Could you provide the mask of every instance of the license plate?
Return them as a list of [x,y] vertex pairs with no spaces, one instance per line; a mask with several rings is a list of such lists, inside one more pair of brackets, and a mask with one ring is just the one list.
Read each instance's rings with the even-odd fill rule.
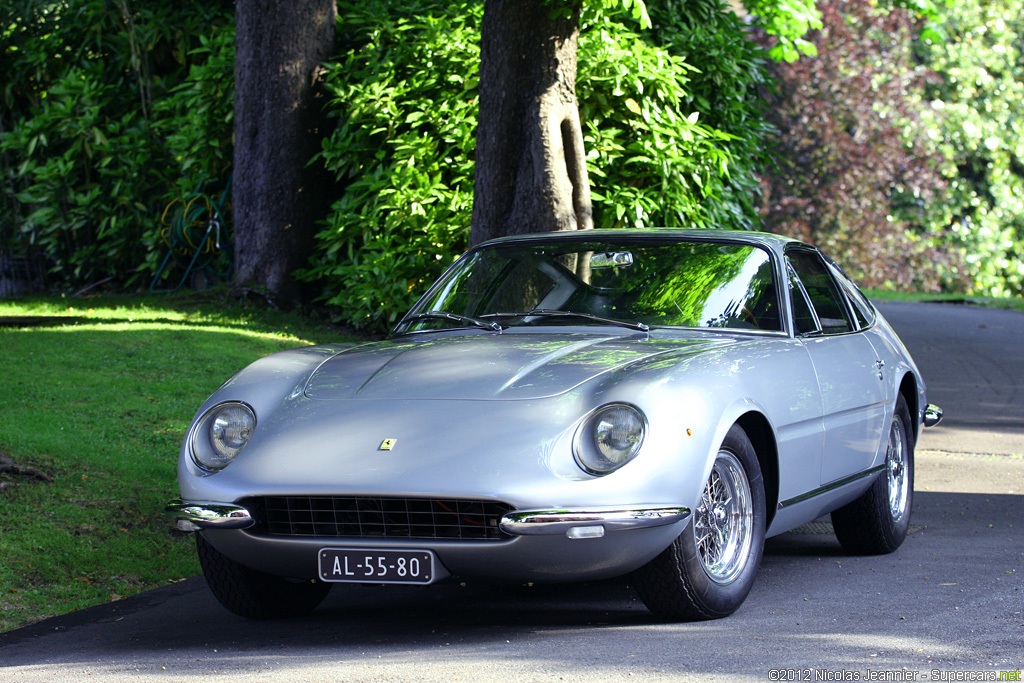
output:
[[319,577],[326,582],[429,584],[434,580],[435,574],[434,568],[435,558],[433,552],[426,550],[376,550],[353,548],[324,548],[319,551]]

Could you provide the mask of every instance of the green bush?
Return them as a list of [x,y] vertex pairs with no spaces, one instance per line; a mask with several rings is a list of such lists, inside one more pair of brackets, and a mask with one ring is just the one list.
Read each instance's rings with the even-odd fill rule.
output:
[[[16,0],[0,5],[0,33],[3,37],[0,67],[5,74],[0,130],[0,249],[45,254],[53,283],[73,287],[107,278],[126,286],[143,280],[145,267],[153,268],[161,208],[180,192],[175,188],[183,174],[200,175],[210,170],[201,163],[193,170],[184,164],[188,156],[210,159],[224,154],[216,145],[224,139],[221,128],[211,128],[195,114],[194,92],[178,88],[193,67],[209,63],[219,86],[231,80],[230,54],[223,58],[223,48],[232,20],[230,4],[164,0],[130,4],[123,0],[71,0],[56,4]],[[206,138],[190,147],[175,140],[189,134]],[[213,106],[222,117],[220,101]],[[193,70],[193,81],[204,72]],[[230,93],[225,98],[230,113]]]
[[326,65],[330,115],[339,120],[335,132],[325,143],[320,158],[344,188],[332,208],[310,268],[301,276],[317,282],[327,303],[340,309],[342,318],[355,326],[382,329],[389,326],[465,246],[472,204],[477,71],[479,67],[478,27],[482,4],[411,1],[401,5],[373,0],[339,10],[340,56]]
[[[481,4],[421,0],[400,3],[370,0],[340,13],[341,54],[327,66],[331,114],[339,123],[319,156],[343,187],[319,239],[311,267],[301,275],[323,289],[323,300],[340,311],[340,317],[355,326],[380,331],[390,327],[432,280],[465,249],[471,219]],[[629,7],[614,11],[588,4],[581,21],[578,90],[597,226],[680,225],[749,228],[757,224],[751,201],[756,185],[753,168],[761,159],[766,128],[757,116],[755,89],[764,79],[758,49],[743,39],[742,27],[732,14],[718,18],[723,6],[714,0],[668,4],[660,13],[652,12],[655,31],[642,30]],[[704,62],[702,72],[685,62],[712,47],[702,35],[700,20],[712,17],[730,34],[711,41],[722,62]],[[703,123],[712,117],[724,130]]]
[[1024,98],[1024,19],[1017,5],[1007,0],[962,0],[949,7],[942,25],[947,40],[919,44],[925,64],[938,74],[926,90],[929,138],[948,161],[944,170],[950,187],[942,202],[947,217],[953,226],[953,244],[962,251],[966,266],[960,276],[968,280],[969,293],[997,296],[1024,295],[1024,158],[1024,123],[1019,112]]
[[[670,90],[678,100],[671,105],[687,116],[697,115],[702,127],[694,131],[695,143],[678,144],[686,138],[685,130],[677,127],[665,148],[657,150],[657,158],[668,161],[674,172],[679,173],[699,159],[704,172],[697,188],[676,193],[680,198],[690,196],[699,202],[694,218],[710,226],[741,229],[756,229],[760,227],[756,201],[759,191],[758,175],[770,162],[767,149],[775,132],[765,119],[761,89],[767,86],[767,55],[748,35],[748,28],[723,0],[663,0],[649,3],[648,8],[653,26],[652,33],[642,32],[631,41],[642,39],[658,46],[643,69],[656,73],[660,55],[667,52],[673,59],[678,84]],[[622,65],[631,63],[631,56],[620,52],[616,59],[610,60],[607,67],[611,72],[629,70]],[[666,214],[658,223],[687,225],[687,220],[674,221]],[[584,49],[585,64],[592,61],[591,48]],[[634,184],[634,179],[625,174],[618,182]],[[599,92],[599,82],[589,86],[590,93]],[[585,111],[588,107],[589,99],[582,104]],[[636,97],[645,97],[641,89]],[[722,166],[714,169],[715,160]]]
[[723,180],[729,170],[731,156],[724,146],[732,137],[700,123],[700,112],[689,103],[688,81],[695,69],[682,58],[648,41],[642,34],[619,21],[619,17],[602,13],[586,12],[580,38],[577,88],[594,203],[595,227],[684,226],[712,226],[710,200],[719,199]]

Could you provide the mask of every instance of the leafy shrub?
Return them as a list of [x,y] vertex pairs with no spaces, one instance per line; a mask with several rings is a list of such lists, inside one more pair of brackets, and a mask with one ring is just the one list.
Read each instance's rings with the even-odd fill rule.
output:
[[[749,29],[723,0],[664,0],[650,3],[649,11],[653,25],[652,40],[667,52],[693,66],[687,69],[685,87],[679,92],[681,112],[699,113],[699,121],[707,128],[724,133],[715,143],[716,148],[728,155],[726,173],[712,174],[708,179],[713,187],[702,192],[702,209],[710,226],[756,230],[762,226],[757,211],[760,172],[771,163],[768,147],[776,131],[766,120],[762,91],[768,84],[768,59],[763,49],[749,37]],[[699,154],[701,150],[695,149],[686,152]]]
[[647,225],[684,226],[706,226],[712,224],[709,199],[718,200],[731,158],[723,146],[732,136],[700,124],[700,112],[688,105],[687,81],[695,70],[680,57],[650,43],[639,34],[607,13],[585,13],[580,39],[577,90],[594,201],[595,227],[633,227]]
[[[399,4],[371,0],[343,10],[338,18],[342,40],[339,57],[326,65],[331,114],[339,123],[319,156],[344,189],[334,204],[311,265],[301,276],[324,289],[323,299],[353,325],[381,331],[392,325],[429,283],[466,248],[472,204],[481,4],[416,0]],[[683,59],[702,50],[698,20],[673,28],[666,24],[699,10],[720,11],[718,2],[675,3],[660,33],[640,30],[631,5],[588,6],[581,21],[578,90],[597,227],[665,225],[752,227],[757,217],[748,198],[756,184],[752,169],[763,149],[760,139],[739,141],[738,135],[763,135],[767,129],[746,119],[752,115],[754,87],[764,75],[753,48],[736,36],[720,39],[719,52],[737,52],[726,73],[717,73],[717,63],[704,64],[705,76]],[[742,90],[741,101],[717,118],[736,129],[736,135],[707,126],[701,119],[721,102],[709,94],[727,79],[735,83],[727,98]],[[699,78],[703,95],[697,97],[687,88],[691,78]],[[738,21],[723,18],[725,30],[741,31]]]
[[779,86],[768,117],[779,129],[777,168],[767,175],[762,210],[767,229],[812,241],[836,256],[866,287],[929,291],[956,285],[960,255],[947,247],[949,223],[943,208],[945,181],[940,171],[944,160],[926,140],[921,96],[929,73],[916,64],[912,48],[917,25],[904,10],[884,11],[858,0],[821,4],[823,28],[808,38],[822,47],[817,57],[772,66]]
[[325,143],[320,158],[344,188],[335,202],[310,267],[301,277],[317,281],[328,304],[341,308],[341,317],[358,327],[387,328],[465,246],[472,204],[477,72],[479,67],[478,26],[482,6],[477,3],[409,2],[398,6],[377,0],[339,8],[340,56],[326,66],[331,115],[339,120],[335,131]]
[[1024,295],[1024,157],[1024,125],[1019,114],[1024,97],[1024,19],[1015,3],[1004,0],[960,0],[949,7],[942,25],[947,40],[920,44],[922,58],[939,75],[926,87],[928,137],[949,162],[944,168],[949,187],[943,201],[953,227],[952,244],[962,253],[964,262],[958,274],[967,281],[968,291],[996,296]]
[[[188,74],[181,83],[155,104],[158,120],[154,125],[159,132],[171,161],[163,181],[161,201],[165,207],[177,200],[184,201],[200,192],[209,196],[211,203],[219,206],[225,220],[230,222],[230,200],[225,195],[230,189],[233,147],[234,89],[234,24],[228,21],[210,30],[210,34],[196,36],[200,46],[190,51]],[[151,221],[143,238],[146,248],[145,262],[141,267],[148,275],[155,272],[169,247],[163,229],[169,211],[161,211],[161,221]],[[222,225],[224,231],[218,239],[223,249],[215,264],[219,272],[229,270],[231,246],[227,225]],[[179,267],[172,278],[164,274],[169,286],[174,286],[181,274]]]
[[[107,278],[129,285],[139,280],[155,245],[154,232],[166,197],[175,195],[180,172],[173,156],[174,140],[165,145],[163,117],[172,119],[171,126],[186,126],[196,122],[180,116],[192,103],[163,106],[165,98],[188,98],[188,92],[170,93],[184,78],[207,41],[199,39],[231,24],[230,4],[165,0],[130,4],[123,0],[71,0],[57,4],[15,0],[0,4],[0,32],[4,37],[0,68],[5,72],[4,107],[0,115],[0,194],[0,248],[45,253],[55,282],[74,286]],[[207,157],[213,146],[206,143],[201,155]]]
[[153,194],[151,146],[136,142],[149,136],[148,122],[131,111],[118,117],[110,116],[112,88],[103,84],[97,66],[71,67],[49,88],[46,99],[0,141],[6,153],[14,153],[20,160],[14,179],[23,187],[15,196],[25,212],[17,228],[31,246],[46,252],[53,265],[53,274],[64,280],[81,281],[102,277],[106,265],[134,261],[142,255],[139,227],[144,225],[149,208],[138,199]]

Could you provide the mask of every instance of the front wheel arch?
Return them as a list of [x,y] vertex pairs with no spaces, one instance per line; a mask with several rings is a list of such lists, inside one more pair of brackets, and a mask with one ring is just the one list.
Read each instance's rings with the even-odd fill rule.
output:
[[766,529],[770,527],[778,506],[779,496],[779,468],[777,444],[772,427],[764,414],[752,410],[739,417],[736,422],[747,435],[755,451],[761,470],[763,480],[766,508]]

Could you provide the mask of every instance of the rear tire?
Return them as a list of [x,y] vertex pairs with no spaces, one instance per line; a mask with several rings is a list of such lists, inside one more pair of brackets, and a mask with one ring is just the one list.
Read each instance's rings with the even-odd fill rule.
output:
[[914,444],[910,413],[904,398],[899,395],[889,430],[885,469],[862,496],[843,507],[831,512],[831,518],[836,536],[847,553],[867,555],[892,553],[900,546],[908,533],[913,499],[914,467]]
[[724,439],[703,492],[701,501],[683,530],[669,548],[633,574],[634,586],[640,598],[655,615],[668,620],[702,620],[726,617],[740,607],[750,591],[762,556],[765,534],[766,508],[762,474],[753,446],[741,427],[734,425]]
[[217,600],[227,609],[237,615],[251,619],[271,619],[301,616],[310,613],[320,604],[330,591],[332,584],[316,580],[293,580],[256,571],[238,563],[216,550],[201,534],[196,534],[197,551],[206,581]]

